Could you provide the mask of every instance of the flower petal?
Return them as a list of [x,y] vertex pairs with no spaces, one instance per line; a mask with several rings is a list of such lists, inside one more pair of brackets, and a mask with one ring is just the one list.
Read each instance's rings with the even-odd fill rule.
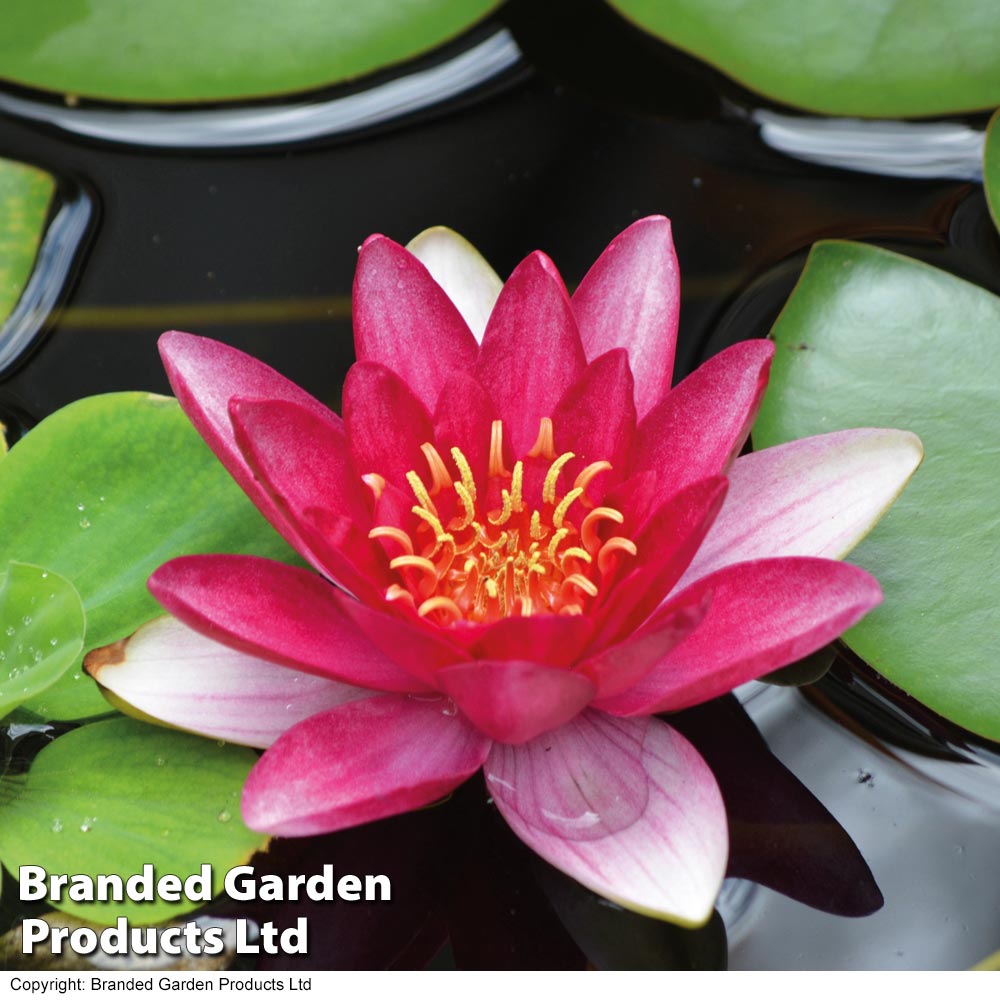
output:
[[579,713],[595,695],[596,687],[586,676],[566,670],[527,661],[505,660],[467,662],[443,668],[436,673],[440,684],[471,722],[490,737],[504,743],[519,744],[563,725]]
[[425,476],[427,463],[420,446],[435,439],[429,411],[411,391],[407,383],[388,368],[378,364],[359,362],[352,366],[346,378],[343,393],[344,418],[351,453],[358,476],[376,473],[398,487],[406,489],[406,475],[410,470]]
[[710,594],[694,590],[689,594],[673,601],[661,611],[655,614],[643,627],[623,641],[603,651],[580,665],[579,670],[594,681],[598,688],[598,698],[606,699],[633,687],[659,664],[668,653],[698,627],[707,612],[710,602]]
[[638,426],[633,454],[633,473],[651,469],[657,471],[661,482],[669,482],[673,490],[699,479],[724,472],[746,440],[765,391],[774,345],[767,340],[750,340],[733,345],[711,358],[675,387]]
[[433,418],[437,447],[450,468],[454,468],[450,454],[451,447],[458,447],[468,462],[477,485],[485,491],[489,463],[492,423],[499,413],[481,384],[468,373],[456,373],[449,378],[442,391]]
[[637,549],[637,564],[634,570],[607,589],[608,601],[597,609],[599,626],[594,645],[599,649],[630,634],[650,616],[682,575],[698,549],[718,512],[725,496],[727,481],[720,475],[686,486],[660,506],[634,538]]
[[660,215],[638,220],[612,241],[588,272],[574,294],[573,303],[588,361],[616,347],[626,348],[635,381],[635,403],[640,418],[650,411],[670,388],[680,305],[679,269],[672,239],[670,221]]
[[721,797],[710,770],[687,741],[659,719],[617,720],[589,711],[562,728],[519,747],[495,744],[483,771],[495,803],[516,834],[546,860],[587,887],[629,909],[694,927],[708,920],[725,871],[727,847],[726,817]]
[[[366,536],[372,522],[366,489],[355,471],[349,455],[343,427],[320,419],[300,404],[277,400],[250,400],[234,396],[229,405],[236,440],[248,464],[285,523],[292,525],[307,543],[315,560],[314,567],[361,598],[387,585],[387,567],[381,551]],[[314,528],[319,510],[324,512],[328,521],[345,521],[344,529],[329,537]]]
[[456,713],[449,698],[417,698],[386,695],[355,702],[312,716],[284,734],[265,754],[251,772],[244,786],[242,808],[244,820],[251,829],[283,836],[303,836],[339,830],[424,806],[443,796],[478,770],[488,753],[491,742]]
[[711,604],[700,626],[662,659],[659,666],[622,695],[596,702],[595,706],[617,715],[642,715],[678,710],[713,699],[748,681],[812,653],[850,627],[881,600],[881,591],[875,579],[857,567],[831,560],[792,557],[733,564],[699,580],[667,603],[665,610],[676,600],[687,600],[697,593],[711,593]]
[[419,260],[406,249],[384,236],[376,235],[366,240],[360,252],[353,288],[353,318],[357,359],[384,365],[405,381],[429,410],[433,410],[442,387],[451,372],[471,369],[477,354],[476,341],[456,306]]
[[89,653],[84,662],[85,669],[111,696],[151,718],[206,736],[256,747],[267,747],[287,729],[315,713],[372,695],[370,691],[333,680],[295,671],[234,650],[201,635],[169,615],[146,624],[128,638]]
[[543,254],[536,251],[519,264],[503,287],[486,329],[475,373],[498,408],[515,455],[523,456],[531,449],[538,435],[541,417],[551,417],[564,392],[582,375],[586,363],[570,301],[554,264]]
[[841,559],[868,533],[894,501],[922,460],[923,450],[919,438],[906,431],[859,428],[810,437],[742,456],[730,467],[730,490],[720,513],[684,577],[684,585],[731,563],[767,557],[796,555]]
[[616,349],[601,356],[589,364],[581,378],[571,387],[560,401],[552,415],[556,448],[558,452],[573,451],[580,466],[597,461],[610,461],[616,480],[628,466],[628,459],[636,424],[636,414],[633,400],[634,385],[625,350]]
[[427,269],[458,309],[477,341],[481,341],[490,315],[503,286],[501,279],[474,246],[457,233],[443,226],[438,226],[423,231],[407,244],[407,248]]
[[149,589],[161,604],[190,627],[232,648],[307,672],[377,690],[408,692],[427,690],[427,686],[375,648],[350,621],[342,607],[353,601],[321,578],[305,570],[264,559],[232,555],[182,556],[163,565],[150,576]]
[[235,440],[228,407],[231,398],[238,395],[294,402],[309,410],[317,419],[332,424],[331,434],[342,425],[340,418],[312,396],[265,364],[234,348],[214,340],[171,330],[160,337],[158,345],[170,383],[183,410],[214,453],[248,496],[294,548],[304,555],[310,556],[308,547],[295,530],[275,509],[273,502],[255,478]]

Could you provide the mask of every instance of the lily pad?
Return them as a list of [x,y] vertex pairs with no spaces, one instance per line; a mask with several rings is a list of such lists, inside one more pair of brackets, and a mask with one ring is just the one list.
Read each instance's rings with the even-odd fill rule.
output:
[[[200,872],[202,863],[213,866],[212,893],[219,893],[226,871],[244,862],[268,840],[246,829],[238,814],[241,787],[257,756],[251,751],[119,717],[76,729],[43,748],[27,774],[0,778],[0,860],[16,876],[21,865],[40,865],[50,874],[117,874],[126,878],[152,863],[157,877],[172,873],[183,878]],[[90,921],[112,924],[119,915],[143,924],[157,923],[197,907],[199,902],[75,902],[52,902],[60,909]]]
[[[162,612],[145,587],[149,573],[173,556],[199,552],[242,552],[293,560],[293,554],[242,493],[197,434],[174,399],[142,393],[120,393],[86,398],[57,411],[18,442],[0,464],[0,522],[4,527],[0,558],[30,561],[66,576],[77,588],[87,614],[86,649],[96,648],[123,637]],[[94,682],[73,672],[24,707],[46,718],[77,719],[109,711]]]
[[612,6],[643,29],[709,63],[748,88],[779,101],[824,114],[872,117],[913,117],[983,109],[1000,105],[1000,22],[992,5],[974,0],[959,3],[931,0],[815,0],[805,8],[796,0],[609,0]]
[[771,333],[778,345],[769,388],[753,434],[754,447],[766,447],[808,435],[850,427],[881,426],[913,430],[924,441],[925,461],[892,509],[849,558],[874,574],[884,589],[885,601],[844,637],[847,643],[880,673],[943,716],[982,736],[1000,741],[1000,613],[995,597],[1000,591],[1000,494],[996,485],[1000,443],[1000,298],[956,277],[894,253],[859,244],[832,242],[816,244],[801,278]]
[[23,163],[0,159],[0,326],[12,312],[24,289],[33,268],[55,189],[55,179],[46,172]]
[[0,578],[0,718],[22,703],[51,687],[74,663],[78,663],[83,646],[85,630],[85,615],[79,596],[71,583],[59,574],[35,566],[13,562]]
[[992,116],[987,126],[984,156],[983,175],[986,197],[995,226],[1000,230],[1000,110]]
[[120,102],[177,103],[237,100],[290,94],[342,82],[427,52],[467,29],[496,7],[500,0],[367,0],[362,5],[349,0],[226,0],[142,0],[51,0],[42,7],[34,0],[5,0],[0,38],[0,80],[61,94]]

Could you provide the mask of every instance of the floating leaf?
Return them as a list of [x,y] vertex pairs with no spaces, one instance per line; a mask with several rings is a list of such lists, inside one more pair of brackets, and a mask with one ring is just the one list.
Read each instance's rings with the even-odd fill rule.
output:
[[872,117],[911,117],[990,108],[1000,104],[1000,24],[993,6],[975,0],[956,4],[935,0],[815,0],[806,7],[793,0],[609,0],[616,9],[645,30],[711,64],[749,88],[774,99],[820,113]]
[[0,717],[52,685],[80,658],[85,634],[85,615],[78,593],[70,582],[58,574],[35,566],[12,562],[0,579]]
[[54,178],[44,171],[22,163],[0,159],[0,325],[9,316],[20,297],[31,273],[42,237],[55,188]]
[[1000,112],[996,112],[991,118],[986,131],[983,171],[985,192],[990,211],[995,225],[1000,229]]
[[[102,646],[127,635],[162,611],[146,590],[147,576],[164,561],[181,554],[211,551],[245,552],[292,559],[291,550],[266,523],[195,432],[174,399],[141,393],[121,393],[87,398],[63,408],[37,426],[14,447],[0,465],[0,524],[4,525],[0,557],[29,561],[53,569],[70,579],[81,596],[87,614],[86,649]],[[78,719],[109,710],[91,679],[68,674],[40,698],[27,702],[25,707],[47,718]]]
[[1000,740],[1000,613],[995,596],[1000,592],[1000,498],[997,473],[1000,436],[1000,300],[984,290],[921,263],[861,244],[830,242],[814,247],[800,281],[771,333],[778,345],[767,395],[754,431],[755,447],[766,447],[803,436],[850,427],[881,426],[913,430],[924,442],[925,462],[888,514],[849,558],[874,573],[884,588],[885,601],[846,635],[845,641],[877,671],[940,714],[980,735]]
[[61,94],[124,102],[167,103],[218,101],[274,96],[313,89],[348,80],[429,51],[473,25],[498,5],[499,0],[369,0],[361,5],[349,0],[217,0],[208,4],[202,0],[52,0],[42,7],[32,0],[5,0],[0,38],[0,80]]
[[[120,717],[75,729],[41,750],[27,774],[0,778],[0,860],[15,875],[21,865],[40,865],[50,874],[117,874],[125,878],[152,864],[158,877],[170,873],[184,878],[200,872],[202,863],[213,866],[213,892],[220,892],[226,871],[244,861],[268,839],[247,829],[239,817],[240,788],[257,757],[252,751]],[[156,923],[195,908],[199,902],[74,902],[67,900],[53,905],[82,918],[111,925],[119,915],[143,924]]]

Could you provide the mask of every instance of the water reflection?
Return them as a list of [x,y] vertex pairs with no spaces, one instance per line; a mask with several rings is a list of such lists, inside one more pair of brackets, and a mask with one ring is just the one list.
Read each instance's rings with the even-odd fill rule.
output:
[[337,136],[357,132],[413,115],[455,98],[500,77],[517,66],[522,54],[510,33],[502,29],[451,58],[349,94],[323,100],[316,98],[289,103],[203,109],[162,110],[95,107],[76,108],[0,90],[0,111],[51,125],[74,134],[104,141],[152,147],[207,149],[244,148],[300,142],[322,136]]
[[87,194],[80,188],[64,185],[56,194],[57,206],[42,238],[30,277],[15,307],[0,328],[0,377],[16,363],[48,323],[73,271],[82,243],[93,217],[93,205]]
[[[794,690],[752,684],[743,704],[774,752],[826,805],[858,844],[885,896],[885,908],[862,919],[837,919],[761,888],[754,906],[729,928],[731,968],[865,969],[959,969],[971,967],[1000,942],[1000,919],[995,888],[1000,882],[1000,768],[921,757],[888,746],[874,734],[863,740],[804,701]],[[979,775],[971,787],[968,775],[975,770]]]

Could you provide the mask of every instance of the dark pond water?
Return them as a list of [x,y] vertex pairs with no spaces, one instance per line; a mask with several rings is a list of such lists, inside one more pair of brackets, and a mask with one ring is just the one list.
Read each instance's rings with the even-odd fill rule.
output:
[[[263,358],[335,407],[352,353],[348,302],[357,246],[373,231],[404,241],[430,224],[447,224],[468,236],[503,275],[536,246],[548,251],[573,285],[611,237],[637,217],[660,212],[672,218],[684,283],[678,377],[727,344],[767,332],[814,241],[830,237],[867,240],[904,251],[1000,292],[1000,247],[978,185],[963,180],[883,177],[805,163],[767,147],[749,115],[765,103],[631,29],[598,3],[535,4],[522,0],[446,52],[450,58],[505,30],[523,55],[471,90],[415,113],[353,131],[249,150],[147,148],[89,138],[0,110],[0,155],[38,163],[63,177],[67,201],[84,191],[92,204],[89,229],[61,311],[0,381],[0,416],[17,432],[80,396],[119,389],[169,391],[153,345],[162,330],[177,327],[223,339]],[[792,871],[812,906],[744,880],[726,883],[718,918],[704,933],[686,934],[600,904],[518,850],[492,815],[475,781],[444,807],[286,849],[272,863],[295,868],[340,858],[352,870],[392,870],[398,904],[341,917],[312,913],[318,941],[305,967],[455,963],[467,967],[720,966],[739,968],[964,968],[1000,947],[1000,773],[994,748],[975,746],[844,660],[809,693],[757,684],[740,695],[774,754],[819,798],[857,844],[886,900],[881,910],[863,918],[831,915],[814,905],[836,895],[837,855]],[[807,857],[808,824],[799,824],[792,858]],[[784,813],[777,811],[772,850],[784,853]],[[705,738],[724,744],[730,733],[723,718]]]

